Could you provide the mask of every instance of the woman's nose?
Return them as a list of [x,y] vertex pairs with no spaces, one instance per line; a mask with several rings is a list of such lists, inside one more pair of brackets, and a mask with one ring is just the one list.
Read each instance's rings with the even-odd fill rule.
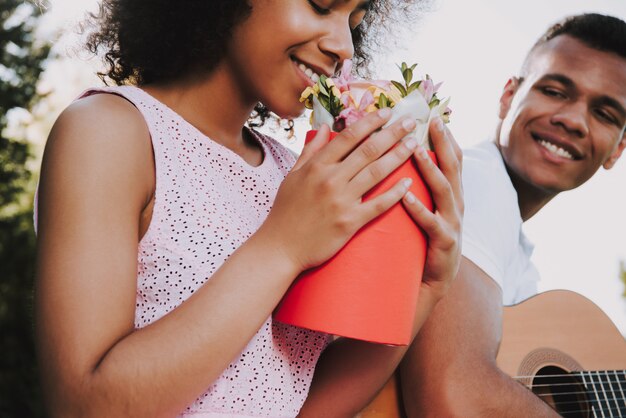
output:
[[349,24],[349,18],[339,14],[332,19],[328,21],[327,34],[320,39],[319,44],[320,49],[326,54],[332,56],[337,63],[343,62],[343,60],[352,58],[354,54],[354,47],[352,35],[352,31]]

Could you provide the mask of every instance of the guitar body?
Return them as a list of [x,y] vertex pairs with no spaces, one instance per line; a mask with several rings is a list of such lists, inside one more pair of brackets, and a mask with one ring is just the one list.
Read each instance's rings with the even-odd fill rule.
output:
[[[526,376],[529,366],[535,369],[543,363],[547,364],[556,363],[569,371],[626,369],[626,341],[606,314],[595,304],[581,295],[571,291],[561,290],[552,290],[535,296],[517,305],[505,308],[503,314],[503,335],[497,359],[498,366],[510,376]],[[536,364],[530,357],[531,352],[544,359]],[[576,368],[569,369],[571,359],[577,364]],[[555,352],[562,352],[564,357],[560,358]]]
[[626,341],[603,311],[592,302],[577,293],[563,290],[554,290],[540,294],[514,306],[505,308],[503,314],[503,335],[497,359],[498,367],[529,388],[565,417],[626,417]]
[[[553,290],[535,296],[517,305],[504,308],[502,340],[496,362],[502,370],[529,388],[565,417],[626,417],[626,341],[603,311],[592,302],[577,293],[564,290]],[[359,414],[359,418],[402,418],[401,398],[395,375],[387,384],[374,401]]]

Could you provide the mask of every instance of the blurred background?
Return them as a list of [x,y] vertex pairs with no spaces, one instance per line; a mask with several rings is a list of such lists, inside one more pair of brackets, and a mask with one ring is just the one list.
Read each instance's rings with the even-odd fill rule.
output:
[[[95,75],[101,63],[83,52],[78,24],[86,12],[97,10],[95,0],[54,0],[46,2],[0,0],[0,417],[43,417],[32,340],[32,290],[35,242],[32,221],[32,198],[37,179],[45,138],[58,114],[86,87],[102,83]],[[418,72],[444,82],[439,97],[451,96],[452,120],[450,127],[463,148],[490,138],[495,126],[499,95],[509,76],[515,75],[528,49],[549,25],[567,15],[590,11],[611,14],[626,20],[626,0],[528,0],[523,3],[511,0],[435,0],[415,27],[408,28],[400,41],[380,56],[375,65],[377,78],[399,78],[394,63],[418,62]],[[533,258],[542,276],[541,290],[563,288],[577,291],[591,299],[607,313],[622,333],[626,335],[625,262],[626,258],[626,158],[612,170],[600,172],[582,187],[558,197],[525,225],[527,234],[537,244]],[[290,148],[299,152],[307,122],[306,117],[296,121],[296,138],[282,138]]]

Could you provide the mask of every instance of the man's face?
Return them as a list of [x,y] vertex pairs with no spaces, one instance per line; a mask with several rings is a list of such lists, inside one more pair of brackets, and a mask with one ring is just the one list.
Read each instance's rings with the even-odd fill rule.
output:
[[514,181],[521,181],[532,188],[551,195],[577,187],[585,182],[602,166],[608,169],[615,163],[626,145],[625,131],[626,125],[626,60],[615,54],[594,49],[567,35],[561,35],[536,48],[529,57],[525,79],[521,82],[516,79],[509,81],[501,97],[500,116],[502,120],[498,138],[499,147]]

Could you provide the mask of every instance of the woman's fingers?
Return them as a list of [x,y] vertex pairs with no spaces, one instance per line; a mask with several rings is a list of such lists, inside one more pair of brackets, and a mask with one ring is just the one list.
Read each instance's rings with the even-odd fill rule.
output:
[[366,223],[388,210],[395,204],[397,203],[406,195],[413,180],[410,178],[404,178],[395,184],[395,185],[385,192],[360,204],[360,209]]
[[310,158],[314,155],[328,143],[330,133],[330,129],[327,124],[323,124],[318,131],[314,138],[309,143],[305,143],[304,147],[298,159],[292,169],[293,170],[297,170],[310,160]]
[[463,199],[461,171],[462,165],[462,152],[460,148],[451,133],[440,118],[436,118],[431,124],[429,128],[430,137],[433,144],[439,167],[442,173],[450,185],[456,201],[462,203]]
[[346,128],[329,143],[324,149],[320,156],[323,162],[327,162],[331,163],[341,161],[357,147],[362,141],[384,125],[389,119],[391,115],[391,110],[387,107],[374,112],[369,113],[359,121]]
[[440,223],[436,214],[432,212],[412,193],[409,190],[403,197],[402,202],[408,212],[418,225],[422,228],[429,238],[429,240],[436,240],[444,234],[444,230]]
[[398,144],[377,160],[364,167],[351,181],[351,193],[354,193],[354,197],[359,198],[379,183],[397,168],[409,159],[413,154],[418,144],[417,138],[410,136],[398,143]]
[[[385,129],[374,133],[364,141],[352,152],[345,159],[341,165],[340,173],[348,180],[359,177],[365,172],[366,177],[377,180],[369,186],[371,188],[411,155],[406,153],[406,149],[396,149],[395,145],[415,128],[415,121],[409,118],[404,118],[394,123]],[[386,173],[381,177],[380,172]],[[387,158],[390,154],[393,158]],[[399,157],[402,161],[397,161]],[[393,147],[392,151],[388,151]]]
[[[457,197],[454,192],[452,184],[439,168],[432,160],[426,151],[422,146],[418,146],[414,154],[417,165],[420,173],[425,182],[428,186],[431,192],[436,207],[438,211],[445,215],[455,213],[457,209],[456,204]],[[454,174],[448,174],[454,177]]]

